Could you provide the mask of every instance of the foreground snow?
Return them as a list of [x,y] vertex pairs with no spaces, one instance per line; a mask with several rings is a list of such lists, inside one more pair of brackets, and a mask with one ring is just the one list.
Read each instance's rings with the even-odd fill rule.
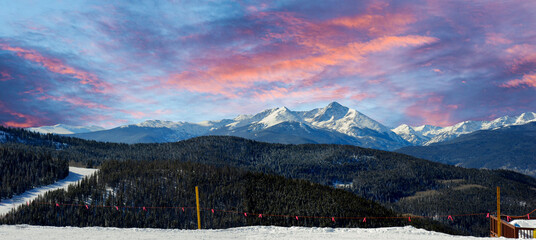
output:
[[79,181],[84,177],[93,174],[98,169],[81,168],[73,167],[69,167],[69,174],[66,178],[59,181],[53,184],[44,186],[27,191],[22,194],[14,196],[13,198],[9,199],[2,200],[0,203],[0,216],[4,215],[12,209],[24,204],[29,201],[31,201],[39,195],[44,194],[45,192],[62,188],[67,189],[68,186]]
[[145,229],[133,228],[129,229],[94,227],[85,228],[65,227],[53,227],[18,225],[0,225],[0,239],[6,240],[19,239],[113,239],[117,240],[150,239],[300,239],[313,240],[317,239],[321,240],[330,239],[372,239],[376,240],[391,239],[417,239],[415,240],[424,239],[438,240],[447,239],[484,239],[480,238],[463,236],[453,236],[441,233],[433,232],[415,228],[410,226],[400,227],[366,229],[352,228],[325,228],[285,227],[265,226],[245,227],[216,230],[186,230],[164,229]]

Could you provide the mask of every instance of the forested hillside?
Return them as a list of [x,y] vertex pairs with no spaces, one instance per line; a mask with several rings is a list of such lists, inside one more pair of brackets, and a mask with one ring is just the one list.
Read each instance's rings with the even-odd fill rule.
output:
[[10,198],[14,195],[23,193],[27,190],[38,186],[50,184],[67,176],[69,172],[69,167],[67,161],[53,157],[49,149],[19,144],[0,144],[0,199]]
[[[372,217],[398,217],[399,215],[372,201],[364,199],[346,191],[335,189],[301,180],[292,180],[277,176],[250,172],[229,167],[218,167],[195,163],[172,161],[108,161],[103,164],[101,169],[97,174],[66,191],[62,190],[51,192],[33,202],[28,206],[24,206],[6,216],[1,222],[11,224],[29,224],[63,226],[100,226],[170,228],[193,229],[198,227],[194,209],[186,208],[183,212],[181,207],[195,207],[195,196],[194,189],[197,184],[200,190],[200,203],[203,209],[202,220],[203,228],[224,228],[255,225],[344,227],[368,227],[412,225],[432,230],[456,233],[449,228],[427,219],[416,219],[410,223],[405,219],[372,219]],[[365,222],[360,219],[343,219],[347,217],[361,217],[369,216],[369,220]],[[326,218],[311,218],[301,217],[297,219],[293,216],[313,216]],[[290,216],[269,216],[282,214]],[[338,217],[334,222],[330,217]],[[247,217],[242,213],[251,213]],[[258,214],[265,215],[259,219]],[[226,212],[220,210],[235,211]]]
[[[55,151],[55,157],[69,161],[76,161],[87,166],[95,166],[113,159],[123,161],[130,160],[147,161],[164,160],[201,163],[216,166],[231,166],[246,170],[275,174],[295,179],[303,179],[329,186],[340,184],[348,191],[391,207],[395,210],[407,213],[428,216],[494,212],[495,204],[495,186],[502,187],[502,208],[504,213],[519,215],[529,212],[536,206],[536,179],[510,171],[468,169],[436,163],[402,154],[342,145],[320,145],[316,144],[298,145],[268,144],[234,137],[213,136],[201,137],[175,143],[151,144],[110,144],[56,136],[39,136],[35,138],[48,138],[65,146],[62,150]],[[487,218],[479,216],[477,217],[455,218],[456,226],[475,235],[486,235],[490,226]]]

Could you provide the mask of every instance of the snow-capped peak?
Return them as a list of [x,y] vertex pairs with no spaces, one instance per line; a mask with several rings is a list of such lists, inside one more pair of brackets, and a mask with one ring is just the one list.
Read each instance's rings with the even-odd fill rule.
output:
[[398,135],[403,134],[408,134],[413,133],[416,131],[412,127],[406,124],[402,124],[397,127],[391,130],[394,132],[398,134]]
[[342,118],[348,113],[349,109],[348,107],[345,107],[336,102],[333,102],[321,109],[316,113],[312,120],[312,121],[319,122],[333,120],[337,120]]
[[273,126],[280,123],[285,122],[302,122],[301,120],[296,114],[285,107],[279,107],[281,108],[272,109],[271,113],[261,120],[257,122],[260,124],[264,124],[266,128],[267,127]]
[[182,125],[183,122],[178,122],[159,120],[149,120],[133,125],[140,127],[162,128],[170,128],[172,129]]
[[347,135],[356,137],[362,135],[361,130],[368,129],[383,133],[391,133],[391,130],[374,120],[354,109],[350,109],[334,102],[321,109],[316,109],[316,114],[311,118],[306,118],[305,121],[318,128],[325,128],[339,132]]
[[536,121],[536,113],[532,112],[525,112],[527,113],[523,113],[516,118],[515,125],[520,125],[525,124],[529,122]]

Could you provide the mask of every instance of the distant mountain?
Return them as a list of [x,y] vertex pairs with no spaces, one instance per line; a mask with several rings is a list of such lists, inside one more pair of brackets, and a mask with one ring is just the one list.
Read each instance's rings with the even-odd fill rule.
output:
[[298,144],[303,143],[327,143],[355,145],[379,149],[396,149],[411,144],[383,125],[356,110],[343,106],[335,101],[323,108],[319,108],[308,111],[293,111],[285,107],[268,109],[254,115],[240,115],[233,119],[225,119],[218,121],[208,121],[197,123],[163,121],[155,120],[146,121],[139,124],[128,125],[108,130],[72,135],[84,139],[109,142],[138,143],[173,142],[187,139],[198,136],[209,135],[220,135],[237,136],[266,142]]
[[403,124],[392,130],[356,110],[343,106],[335,101],[323,108],[319,108],[308,111],[293,111],[285,107],[269,109],[253,115],[240,115],[233,119],[225,119],[217,121],[206,121],[197,123],[151,120],[136,124],[126,125],[107,130],[97,127],[76,127],[63,125],[35,128],[29,129],[33,131],[65,134],[89,140],[124,143],[151,143],[174,142],[199,136],[216,135],[237,136],[266,142],[294,144],[309,143],[344,144],[386,150],[393,150],[408,146],[425,146],[450,140],[462,135],[471,133],[480,130],[494,129],[536,121],[536,113],[530,112],[524,113],[518,116],[506,116],[490,121],[464,121],[452,126],[442,127],[427,125],[414,127]]
[[414,145],[431,145],[429,144],[444,142],[450,140],[462,135],[471,133],[480,130],[490,130],[513,125],[522,125],[527,123],[536,121],[536,113],[532,112],[528,112],[517,116],[504,116],[491,121],[467,121],[461,122],[452,126],[445,127],[441,127],[426,125],[416,127],[412,127],[405,124],[399,126],[392,130],[401,137]]
[[105,142],[126,143],[130,144],[139,143],[152,143],[175,142],[199,136],[204,135],[210,131],[223,125],[232,120],[212,121],[207,121],[199,123],[178,122],[155,120],[149,120],[138,124],[126,125],[111,129],[102,131],[75,134],[69,135],[72,136],[88,140],[92,140]]
[[432,144],[428,146],[421,146],[405,147],[395,151],[417,157],[448,164],[471,168],[506,169],[512,170],[536,177],[536,122],[531,122],[523,125],[514,125],[493,130],[483,130],[460,136],[459,137],[445,142]]
[[74,126],[62,124],[56,124],[58,125],[48,126],[37,127],[31,128],[26,128],[31,131],[45,134],[49,133],[56,134],[71,134],[82,133],[98,131],[105,130],[105,129],[99,126]]

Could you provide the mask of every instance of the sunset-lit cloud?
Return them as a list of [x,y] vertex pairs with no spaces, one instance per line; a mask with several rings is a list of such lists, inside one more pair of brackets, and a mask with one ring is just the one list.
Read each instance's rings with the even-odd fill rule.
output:
[[529,75],[524,75],[522,79],[517,79],[511,80],[501,85],[503,87],[508,87],[506,88],[515,87],[532,87],[536,88],[536,74],[527,74]]
[[13,47],[6,44],[0,42],[0,49],[10,51],[16,53],[16,55],[27,60],[40,64],[44,67],[51,72],[68,75],[73,77],[79,80],[79,83],[84,85],[88,84],[93,86],[95,92],[103,92],[110,87],[107,83],[100,81],[94,74],[79,70],[65,64],[59,59],[45,57],[41,54],[34,50],[21,48],[22,47]]
[[390,126],[406,123],[413,125],[424,124],[447,125],[466,120],[484,120],[496,116],[517,114],[527,111],[536,111],[536,15],[536,3],[529,1],[431,1],[421,0],[399,1],[368,0],[362,1],[343,0],[334,2],[314,1],[233,2],[213,1],[200,2],[166,1],[149,2],[105,1],[63,3],[54,1],[27,3],[20,1],[7,2],[0,12],[0,124],[21,127],[65,123],[77,125],[100,125],[109,127],[151,119],[182,121],[196,121],[232,118],[239,114],[251,114],[269,108],[284,106],[300,109],[322,107],[332,101],[338,101]]

